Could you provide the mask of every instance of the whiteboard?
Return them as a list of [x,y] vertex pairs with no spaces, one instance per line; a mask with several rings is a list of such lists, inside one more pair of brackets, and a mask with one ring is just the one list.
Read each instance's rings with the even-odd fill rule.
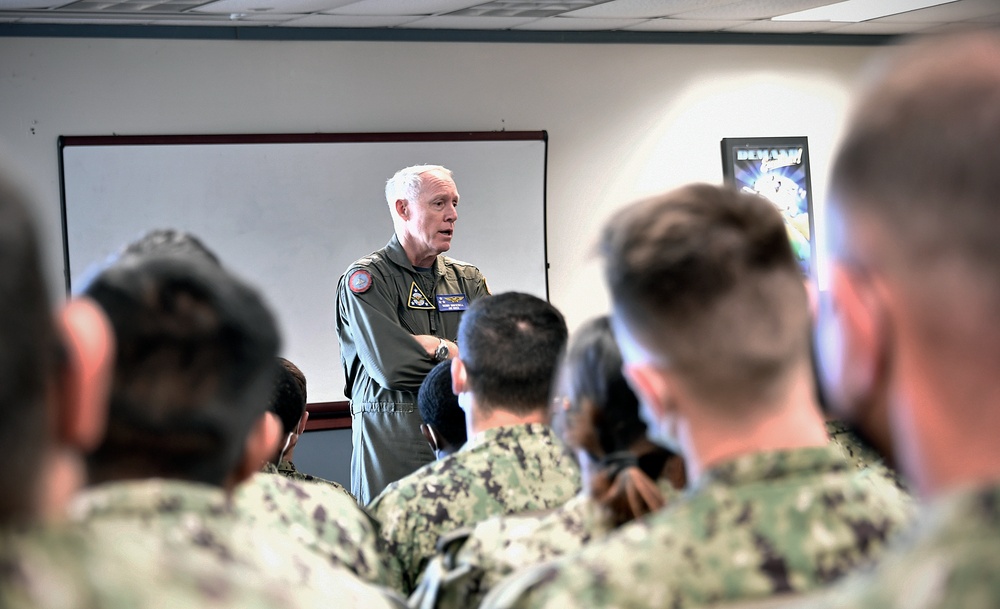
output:
[[344,380],[335,328],[335,297],[338,278],[353,261],[386,245],[394,230],[384,192],[385,181],[403,166],[438,163],[452,169],[460,197],[456,230],[449,256],[478,265],[494,293],[516,289],[547,299],[545,208],[546,137],[544,132],[252,136],[60,137],[65,266],[68,290],[125,243],[154,228],[174,228],[193,232],[217,253],[225,266],[260,289],[276,314],[283,337],[283,355],[300,366],[308,379],[310,403],[344,400]]

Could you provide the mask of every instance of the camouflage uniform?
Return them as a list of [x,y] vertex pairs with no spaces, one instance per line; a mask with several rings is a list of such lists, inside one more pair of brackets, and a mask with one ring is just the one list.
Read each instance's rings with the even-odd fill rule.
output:
[[[487,592],[505,577],[525,566],[538,564],[576,550],[593,540],[602,538],[615,528],[613,516],[606,508],[584,491],[563,505],[544,513],[492,517],[477,524],[443,536],[438,542],[438,552],[429,562],[421,577],[417,590],[410,596],[409,603],[412,607],[446,609],[478,606]],[[667,482],[660,482],[660,491],[668,504],[680,494]]]
[[422,421],[416,406],[416,396],[422,381],[436,363],[412,336],[431,335],[455,341],[463,310],[475,300],[489,294],[485,279],[475,266],[439,254],[430,272],[419,272],[412,265],[395,234],[384,248],[354,262],[339,280],[337,291],[337,331],[346,382],[345,393],[350,397],[353,446],[351,469],[351,490],[362,505],[367,504],[390,483],[402,478],[435,459],[419,428]]
[[233,498],[234,512],[239,519],[250,526],[268,528],[282,534],[290,535],[310,549],[329,558],[330,562],[350,570],[363,580],[378,584],[386,584],[386,568],[378,547],[377,524],[348,494],[322,484],[296,482],[279,475],[258,473],[237,488]]
[[357,501],[347,488],[337,482],[324,479],[313,475],[300,472],[296,469],[294,463],[288,460],[282,460],[276,465],[271,462],[267,462],[261,470],[264,473],[281,475],[292,480],[299,482],[305,482],[325,484],[335,489],[348,495],[353,500]]
[[879,554],[888,539],[911,519],[911,504],[901,501],[897,488],[883,477],[872,477],[856,470],[835,445],[746,455],[706,471],[682,498],[660,512],[624,526],[612,534],[556,561],[529,568],[495,588],[483,603],[483,607],[685,607],[813,589],[834,580]]
[[[102,484],[79,495],[71,507],[71,516],[96,543],[112,547],[132,546],[137,559],[154,563],[170,561],[183,565],[187,572],[236,572],[250,578],[278,582],[285,587],[301,587],[307,594],[316,593],[331,598],[362,601],[368,599],[377,606],[385,606],[389,597],[381,589],[361,581],[348,571],[330,564],[326,558],[292,540],[288,533],[269,527],[249,525],[240,518],[221,488],[175,480],[150,479]],[[132,569],[132,564],[120,568]]]
[[962,489],[940,499],[929,506],[905,539],[882,558],[874,571],[853,576],[821,594],[798,597],[779,605],[790,609],[820,607],[825,609],[838,608],[879,609],[888,608],[955,609],[977,609],[1000,606],[1000,517],[1000,485]]
[[344,573],[337,573],[337,581],[326,582],[326,590],[321,593],[310,588],[292,586],[244,565],[207,558],[207,554],[175,553],[171,552],[151,554],[143,541],[124,534],[116,536],[112,544],[106,539],[92,539],[76,529],[0,531],[0,607],[7,609],[188,609],[192,607],[211,609],[288,609],[320,607],[328,602],[327,592],[335,591],[344,606],[398,607],[398,602]]
[[496,515],[551,508],[566,502],[580,490],[579,470],[574,459],[548,426],[541,424],[526,424],[488,429],[471,438],[459,451],[444,459],[431,463],[403,479],[391,484],[367,509],[379,521],[395,586],[406,593],[411,592],[425,563],[432,555],[440,535]]

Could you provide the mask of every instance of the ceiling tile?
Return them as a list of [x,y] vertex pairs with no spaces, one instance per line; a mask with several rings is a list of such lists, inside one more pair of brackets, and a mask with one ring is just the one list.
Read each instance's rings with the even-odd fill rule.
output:
[[718,31],[749,23],[748,21],[724,20],[688,20],[665,18],[663,19],[652,19],[627,28],[630,31],[647,31],[680,32]]
[[735,0],[613,0],[607,2],[579,9],[566,14],[565,16],[603,18],[651,18],[662,17],[681,12],[695,10],[711,8],[722,5],[731,5]]
[[744,20],[769,19],[775,16],[831,4],[836,0],[744,0],[708,8],[683,12],[672,15],[676,18],[689,19],[725,19]]
[[927,23],[943,23],[975,19],[1000,14],[1000,3],[996,0],[959,0],[961,1],[884,17],[878,21],[918,22]]
[[432,16],[419,19],[403,26],[407,28],[430,29],[456,29],[479,30],[500,30],[509,29],[535,21],[535,18],[491,17]]
[[451,12],[486,3],[488,0],[422,0],[418,2],[411,0],[361,0],[356,2],[352,2],[334,10],[324,11],[331,14],[354,15],[433,15]]
[[7,10],[19,10],[42,9],[54,8],[66,5],[72,3],[68,0],[0,0],[0,8]]
[[826,22],[797,22],[773,21],[767,19],[763,20],[753,21],[732,28],[728,28],[724,31],[734,32],[755,33],[817,33],[824,32],[836,27],[841,24]]
[[925,30],[933,24],[925,23],[908,23],[890,22],[879,19],[856,23],[846,24],[840,23],[833,29],[828,32],[832,34],[854,34],[877,35],[896,35],[907,34]]
[[324,11],[348,4],[353,0],[219,0],[199,7],[193,11],[208,13],[240,13],[271,12],[287,14],[297,13],[302,14]]
[[607,31],[620,30],[643,22],[643,19],[596,19],[561,17],[556,16],[542,19],[513,28],[518,30],[563,31]]
[[[107,18],[96,16],[92,18],[76,16],[68,17],[59,19],[58,24],[77,25],[83,24],[106,25],[149,25],[151,20],[147,17],[143,18],[137,15],[135,19]],[[53,19],[45,16],[34,16],[23,18],[18,20],[19,23],[36,23],[53,24]]]
[[377,28],[396,27],[413,21],[420,17],[408,16],[377,16],[343,15],[316,14],[303,17],[282,24],[289,27],[317,27],[340,28]]

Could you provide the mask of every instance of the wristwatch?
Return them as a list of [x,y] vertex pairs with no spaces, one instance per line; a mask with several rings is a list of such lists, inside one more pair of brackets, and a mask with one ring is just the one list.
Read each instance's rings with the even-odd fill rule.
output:
[[448,346],[446,341],[441,337],[433,358],[435,362],[442,362],[448,359],[450,354]]

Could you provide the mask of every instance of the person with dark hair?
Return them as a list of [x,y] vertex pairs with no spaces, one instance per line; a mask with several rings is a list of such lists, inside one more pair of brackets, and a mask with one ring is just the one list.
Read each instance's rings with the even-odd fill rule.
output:
[[450,362],[441,362],[428,373],[420,387],[417,398],[418,408],[423,422],[420,428],[422,433],[429,444],[437,459],[451,455],[462,447],[467,439],[465,415],[452,388],[451,366]]
[[[138,609],[256,607],[260,609],[289,609],[319,606],[325,597],[308,589],[298,589],[238,562],[202,561],[190,556],[150,552],[147,544],[125,534],[112,543],[93,538],[65,521],[70,501],[83,483],[84,455],[99,444],[105,428],[108,390],[116,352],[112,328],[102,309],[86,298],[74,297],[53,317],[40,264],[36,234],[23,197],[0,175],[0,440],[6,461],[0,496],[0,607],[7,609],[46,609],[131,607]],[[358,590],[344,589],[346,602],[369,600]]]
[[683,462],[677,455],[648,441],[637,398],[622,375],[622,360],[607,317],[599,317],[583,325],[571,339],[559,376],[557,397],[553,401],[554,418],[564,420],[559,428],[569,447],[575,450],[583,473],[584,491],[563,505],[543,513],[494,517],[443,536],[438,544],[438,552],[431,560],[410,600],[411,606],[440,609],[478,606],[492,587],[515,570],[565,554],[609,533],[617,526],[660,508],[685,486]]
[[552,508],[572,498],[580,488],[579,470],[570,453],[549,427],[548,400],[552,379],[568,333],[563,317],[551,304],[528,294],[510,292],[475,301],[462,319],[458,335],[463,352],[452,362],[452,386],[466,414],[468,441],[457,453],[428,465],[388,487],[367,508],[380,523],[390,567],[396,577],[398,589],[410,594],[440,535],[494,515]]
[[458,215],[459,194],[451,171],[439,165],[416,165],[399,170],[386,182],[385,193],[395,233],[385,247],[352,263],[340,278],[337,289],[336,327],[352,417],[351,493],[365,506],[392,481],[398,480],[435,459],[420,431],[421,422],[416,403],[420,384],[436,363],[452,359],[458,354],[457,334],[460,318],[473,301],[490,294],[484,277],[477,267],[444,255],[451,247]]
[[[265,473],[253,475],[236,487],[231,505],[237,517],[246,525],[271,529],[289,537],[311,551],[322,553],[332,563],[348,569],[364,580],[380,584],[386,579],[384,561],[376,546],[377,538],[373,521],[357,504],[353,497],[339,484],[297,472],[289,460],[275,465],[270,458],[260,464]],[[137,264],[151,257],[174,258],[223,270],[220,260],[201,239],[190,233],[173,229],[155,229],[123,247],[116,256],[106,261],[104,267]],[[273,395],[269,410],[275,410],[275,399],[280,399],[285,422],[293,422],[299,431],[305,427],[306,382],[303,373],[287,360],[278,357],[275,367],[278,395]],[[280,431],[281,437],[276,454],[287,446],[294,446],[296,436]],[[283,466],[288,476],[273,476]],[[324,485],[305,485],[301,482],[324,482]]]
[[279,449],[274,458],[265,463],[262,471],[266,473],[279,474],[293,480],[304,482],[315,482],[325,484],[354,499],[346,488],[339,483],[298,471],[292,460],[298,440],[305,431],[309,416],[307,408],[306,380],[304,374],[295,364],[284,358],[278,357],[277,377],[269,410],[277,416],[282,425],[282,438]]
[[809,351],[810,314],[806,291],[779,212],[765,198],[711,185],[697,183],[627,207],[609,221],[601,240],[616,339],[622,351],[624,373],[640,398],[641,411],[653,439],[683,454],[690,491],[666,507],[554,561],[524,571],[493,590],[483,607],[691,606],[764,597],[821,587],[878,556],[895,533],[909,522],[910,508],[893,481],[860,472],[828,437],[816,400]]
[[129,258],[140,258],[151,254],[191,256],[203,259],[210,264],[221,266],[221,262],[217,254],[213,251],[197,236],[189,232],[171,228],[149,230],[138,238],[128,243],[113,257],[113,261],[117,263]]
[[321,544],[318,530],[308,536],[315,544],[302,544],[304,534],[277,529],[274,518],[252,512],[268,507],[233,493],[276,452],[280,434],[278,420],[266,410],[271,396],[276,353],[280,341],[274,317],[258,293],[219,266],[197,257],[158,252],[126,257],[108,267],[83,288],[81,293],[98,304],[111,322],[117,345],[106,437],[87,459],[90,487],[73,502],[72,517],[98,541],[112,546],[124,538],[143,546],[151,560],[165,556],[194,565],[222,568],[230,564],[248,566],[259,577],[346,599],[349,604],[388,604],[388,597],[380,590],[360,582],[333,553],[315,551]]

